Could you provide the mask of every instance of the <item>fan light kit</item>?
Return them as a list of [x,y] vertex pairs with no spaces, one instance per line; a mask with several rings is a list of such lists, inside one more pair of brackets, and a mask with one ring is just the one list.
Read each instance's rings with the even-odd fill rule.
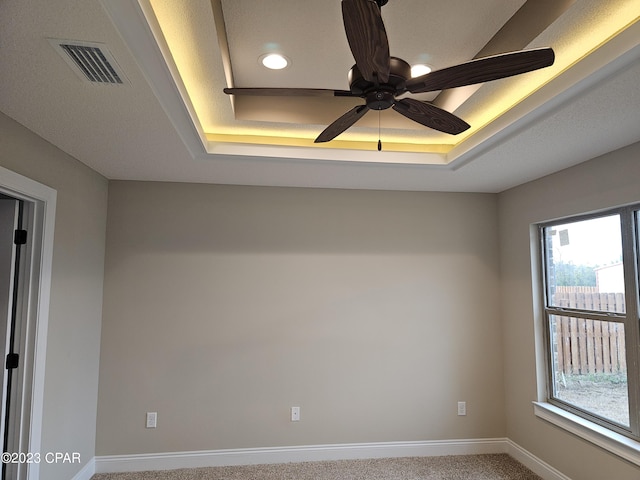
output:
[[283,69],[287,67],[289,63],[288,59],[280,54],[272,53],[263,55],[259,59],[261,64],[269,69],[275,70],[279,70]]
[[425,64],[414,64],[411,68],[411,78],[415,78],[419,76],[424,75],[431,72],[432,68],[429,66]]
[[388,0],[342,0],[342,14],[347,40],[356,63],[348,73],[349,90],[290,88],[224,88],[225,94],[264,96],[320,96],[359,97],[365,100],[365,104],[354,107],[331,124],[315,139],[315,143],[330,141],[352,126],[370,110],[382,110],[390,108],[413,121],[435,130],[454,135],[461,133],[471,127],[465,121],[451,113],[428,102],[409,98],[396,99],[403,94],[430,92],[491,81],[517,75],[550,66],[554,63],[555,55],[551,48],[541,48],[508,53],[482,58],[423,74],[412,79],[411,67],[406,61],[390,55],[389,44],[381,13],[381,7],[387,4]]

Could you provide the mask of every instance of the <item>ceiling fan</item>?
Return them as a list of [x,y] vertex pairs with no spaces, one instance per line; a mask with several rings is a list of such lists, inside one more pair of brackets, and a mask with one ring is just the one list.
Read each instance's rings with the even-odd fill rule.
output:
[[342,0],[342,11],[347,40],[356,63],[348,73],[349,90],[290,88],[225,88],[224,93],[236,95],[275,96],[325,96],[360,97],[365,99],[365,104],[354,107],[332,123],[315,139],[314,143],[329,142],[353,125],[369,110],[383,110],[389,108],[422,125],[446,133],[456,135],[468,129],[470,125],[457,116],[430,103],[410,98],[396,98],[405,93],[415,93],[430,92],[495,80],[528,72],[552,65],[556,56],[550,47],[512,52],[478,59],[411,78],[411,66],[400,58],[390,56],[388,40],[380,10],[389,0]]

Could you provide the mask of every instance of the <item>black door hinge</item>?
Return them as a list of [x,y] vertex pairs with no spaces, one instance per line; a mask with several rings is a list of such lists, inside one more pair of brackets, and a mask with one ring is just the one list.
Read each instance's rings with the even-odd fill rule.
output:
[[14,235],[14,244],[19,245],[23,245],[27,243],[27,231],[25,230],[15,230]]
[[19,354],[15,353],[11,353],[7,355],[6,360],[6,369],[14,369],[18,367],[19,363]]

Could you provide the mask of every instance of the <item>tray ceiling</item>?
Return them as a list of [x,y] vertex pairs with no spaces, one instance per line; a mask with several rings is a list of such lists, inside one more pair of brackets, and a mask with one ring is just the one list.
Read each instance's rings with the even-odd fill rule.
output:
[[[496,130],[514,122],[561,92],[576,67],[635,23],[630,7],[620,8],[624,2],[602,2],[598,8],[588,2],[531,2],[526,6],[524,0],[496,0],[481,2],[390,1],[382,10],[392,54],[412,63],[427,63],[435,70],[487,55],[530,48],[551,46],[556,52],[556,64],[545,69],[477,86],[412,96],[419,99],[431,101],[465,119],[472,126],[467,132],[454,136],[432,130],[410,121],[391,110],[370,111],[353,127],[328,144],[313,144],[313,140],[324,127],[353,107],[364,102],[359,98],[257,97],[229,97],[221,92],[225,86],[348,89],[347,72],[354,62],[343,29],[340,2],[302,2],[295,0],[219,0],[195,2],[182,0],[140,0],[145,17],[159,45],[206,150],[214,153],[217,145],[250,145],[267,145],[297,149],[292,155],[317,156],[312,152],[327,148],[371,152],[381,138],[385,152],[405,152],[404,156],[381,155],[373,160],[446,165],[456,159],[455,148],[483,142]],[[283,53],[290,61],[290,66],[283,70],[269,71],[258,60],[264,53]],[[359,157],[351,151],[349,160]]]
[[[437,69],[494,53],[537,47],[553,47],[557,63],[547,69],[470,88],[457,88],[425,97],[473,125],[470,130],[455,138],[414,124],[391,110],[381,113],[371,112],[336,139],[320,146],[312,141],[328,124],[347,110],[344,100],[232,98],[221,91],[227,86],[347,88],[346,73],[353,63],[342,24],[340,0],[307,1],[277,0],[101,0],[93,3],[70,0],[0,1],[0,111],[109,179],[314,187],[497,192],[640,141],[640,21],[640,3],[636,0],[494,0],[480,1],[391,0],[382,10],[392,54],[411,62],[427,62]],[[124,81],[120,85],[96,85],[81,78],[54,46],[61,44],[93,45],[106,53]],[[279,50],[291,60],[290,68],[272,73],[258,64],[260,55]],[[380,153],[376,148],[379,135],[384,147]]]

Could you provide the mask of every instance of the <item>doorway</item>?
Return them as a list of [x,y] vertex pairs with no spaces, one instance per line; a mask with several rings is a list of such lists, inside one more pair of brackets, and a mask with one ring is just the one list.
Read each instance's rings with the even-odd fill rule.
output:
[[0,440],[3,446],[3,459],[0,480],[39,480],[39,463],[29,462],[28,454],[40,453],[44,391],[45,363],[53,241],[56,194],[55,190],[0,167],[0,394]]
[[[3,363],[0,373],[0,439],[3,455],[19,453],[19,437],[17,438],[18,429],[15,420],[20,418],[20,413],[23,385],[20,379],[23,368],[20,361],[20,355],[24,357],[21,342],[17,341],[16,336],[21,336],[22,331],[21,292],[22,281],[25,276],[25,262],[26,230],[22,230],[22,221],[24,210],[24,201],[0,193],[0,359]],[[18,479],[18,462],[7,462],[5,457],[1,465],[0,480]]]

